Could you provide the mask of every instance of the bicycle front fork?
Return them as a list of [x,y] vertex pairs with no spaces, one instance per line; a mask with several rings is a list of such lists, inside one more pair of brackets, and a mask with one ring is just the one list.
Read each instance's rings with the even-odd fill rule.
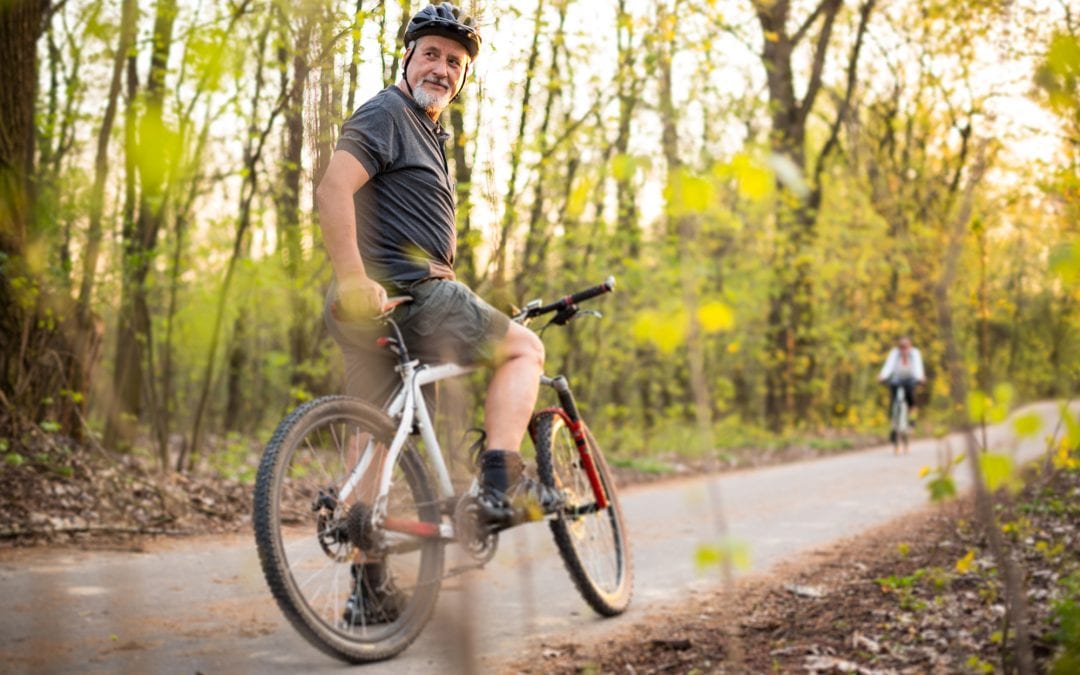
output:
[[559,375],[554,378],[541,377],[541,383],[552,387],[556,392],[560,405],[560,409],[553,411],[562,416],[573,438],[583,468],[587,476],[596,501],[597,508],[601,510],[608,508],[609,500],[599,475],[596,465],[596,460],[592,455],[588,443],[585,425],[582,420],[567,379],[563,375]]

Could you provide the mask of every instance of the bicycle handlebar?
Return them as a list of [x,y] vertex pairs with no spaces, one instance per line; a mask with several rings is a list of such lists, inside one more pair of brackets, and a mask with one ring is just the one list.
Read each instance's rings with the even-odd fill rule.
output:
[[527,309],[527,319],[558,311],[562,311],[579,303],[612,291],[616,285],[614,276],[608,276],[603,283],[567,296],[553,303],[544,306]]

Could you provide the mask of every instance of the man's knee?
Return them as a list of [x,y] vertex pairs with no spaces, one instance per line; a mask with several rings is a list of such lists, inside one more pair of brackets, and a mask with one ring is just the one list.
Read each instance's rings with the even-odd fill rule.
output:
[[543,343],[535,333],[517,324],[511,324],[507,333],[500,345],[499,363],[504,363],[508,361],[521,359],[533,363],[542,369],[544,363],[545,355]]

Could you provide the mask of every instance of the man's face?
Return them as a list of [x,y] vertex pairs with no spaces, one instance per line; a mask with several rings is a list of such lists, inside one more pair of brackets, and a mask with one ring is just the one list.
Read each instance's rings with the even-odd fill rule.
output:
[[904,338],[899,341],[899,348],[905,352],[911,349],[911,342],[908,338]]
[[440,36],[430,35],[419,38],[413,48],[415,50],[409,63],[407,77],[413,92],[413,99],[432,116],[436,116],[446,108],[461,86],[469,56],[467,51],[459,42]]

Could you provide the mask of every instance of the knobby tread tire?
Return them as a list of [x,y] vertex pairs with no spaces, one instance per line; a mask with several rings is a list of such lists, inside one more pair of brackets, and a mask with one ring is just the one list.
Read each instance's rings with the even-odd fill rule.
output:
[[[344,418],[360,419],[378,434],[391,438],[396,430],[394,422],[377,408],[361,400],[345,396],[327,396],[305,403],[294,410],[280,422],[267,445],[261,461],[255,485],[253,523],[260,563],[271,592],[288,621],[309,643],[331,656],[353,663],[365,663],[391,658],[407,648],[419,635],[433,613],[440,587],[443,561],[442,544],[435,552],[435,574],[410,601],[419,603],[405,612],[410,619],[393,633],[380,641],[368,642],[352,639],[328,628],[319,617],[312,615],[303,597],[295,588],[280,541],[275,531],[279,516],[275,490],[279,470],[290,443],[302,438],[306,431],[329,419]],[[435,492],[427,469],[416,450],[409,445],[403,451],[397,462],[407,476],[418,503],[435,503]]]
[[[609,499],[609,515],[615,533],[622,563],[618,587],[613,591],[607,591],[599,587],[589,574],[575,546],[569,525],[563,516],[550,521],[550,529],[565,566],[578,591],[590,606],[602,616],[611,617],[623,613],[629,605],[633,590],[633,567],[630,544],[623,516],[614,485],[601,451],[590,431],[586,430],[586,437],[601,480]],[[536,415],[534,422],[536,433],[536,459],[539,478],[549,488],[556,488],[553,454],[554,433],[560,430],[570,434],[563,420],[557,413],[543,412]]]

